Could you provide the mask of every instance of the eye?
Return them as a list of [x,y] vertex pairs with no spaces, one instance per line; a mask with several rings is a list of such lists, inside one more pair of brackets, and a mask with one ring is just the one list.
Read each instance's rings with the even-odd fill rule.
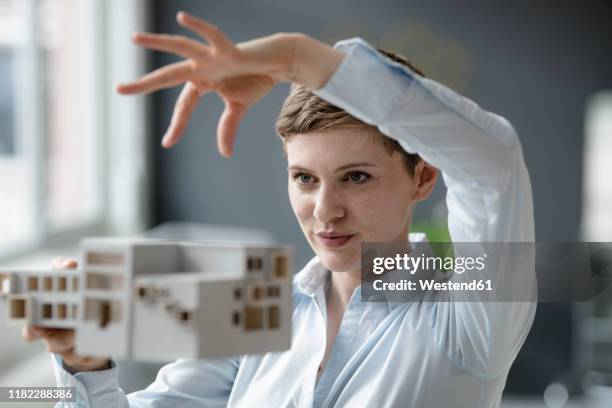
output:
[[371,178],[371,177],[368,173],[357,171],[353,171],[355,172],[351,172],[346,175],[345,180],[355,184],[362,184],[366,182],[367,180]]
[[299,184],[310,184],[314,181],[314,177],[312,175],[305,173],[301,172],[297,172],[297,173],[292,174],[292,178]]

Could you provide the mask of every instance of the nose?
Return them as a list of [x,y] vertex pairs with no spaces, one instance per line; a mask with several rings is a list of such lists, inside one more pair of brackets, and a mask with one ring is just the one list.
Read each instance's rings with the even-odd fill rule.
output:
[[322,185],[319,190],[316,199],[313,215],[322,224],[338,220],[344,217],[346,213],[345,207],[342,200],[337,191],[327,186]]

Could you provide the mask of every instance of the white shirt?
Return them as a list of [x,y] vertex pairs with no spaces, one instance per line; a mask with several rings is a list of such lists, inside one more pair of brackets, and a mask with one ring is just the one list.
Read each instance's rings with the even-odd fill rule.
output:
[[[324,284],[328,273],[315,257],[294,279],[294,293],[292,347],[289,351],[214,360],[179,360],[162,368],[153,384],[146,389],[126,396],[118,386],[116,369],[69,375],[56,354],[53,358],[58,386],[77,386],[78,407],[368,407],[465,408],[498,407],[509,369],[525,339],[534,318],[536,304],[532,302],[430,302],[380,303],[360,301],[360,288],[356,289],[346,309],[328,362],[317,384],[316,379],[318,367],[324,355],[327,329]],[[418,76],[402,65],[390,61],[361,39],[350,39],[335,45],[347,55],[330,80],[317,94],[362,120],[376,126],[385,134],[397,140],[406,151],[418,154],[441,171],[448,190],[449,232],[454,242],[534,242],[534,230],[531,188],[518,137],[507,120],[489,112],[437,82]],[[498,284],[503,285],[533,274],[533,258],[506,259],[494,273],[499,277]],[[535,287],[525,287],[526,293],[533,293]]]

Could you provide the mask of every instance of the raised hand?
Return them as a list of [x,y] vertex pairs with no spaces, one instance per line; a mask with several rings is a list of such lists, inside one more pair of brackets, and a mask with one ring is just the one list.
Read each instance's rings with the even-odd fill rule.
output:
[[231,156],[236,132],[240,121],[249,108],[269,92],[276,83],[282,80],[288,80],[293,70],[293,49],[289,34],[278,34],[253,40],[236,45],[222,32],[214,26],[202,20],[181,12],[176,16],[180,25],[196,33],[205,40],[207,44],[183,36],[160,34],[138,33],[133,36],[133,40],[136,44],[155,50],[169,52],[186,58],[186,60],[162,67],[130,83],[117,86],[117,91],[124,94],[146,93],[183,84],[183,89],[176,103],[170,124],[161,144],[167,148],[173,146],[181,137],[194,110],[204,94],[213,91],[220,95],[226,106],[218,124],[217,131],[218,149],[225,158]]

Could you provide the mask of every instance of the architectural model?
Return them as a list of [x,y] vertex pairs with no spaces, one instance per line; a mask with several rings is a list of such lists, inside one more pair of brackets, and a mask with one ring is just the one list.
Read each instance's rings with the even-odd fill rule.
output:
[[77,354],[149,361],[169,361],[178,358],[217,357],[285,350],[290,347],[291,333],[292,259],[290,249],[276,246],[176,242],[139,239],[87,238],[81,244],[81,257],[78,270],[0,271],[0,297],[7,302],[8,322],[14,324],[33,324],[46,327],[75,329]]

